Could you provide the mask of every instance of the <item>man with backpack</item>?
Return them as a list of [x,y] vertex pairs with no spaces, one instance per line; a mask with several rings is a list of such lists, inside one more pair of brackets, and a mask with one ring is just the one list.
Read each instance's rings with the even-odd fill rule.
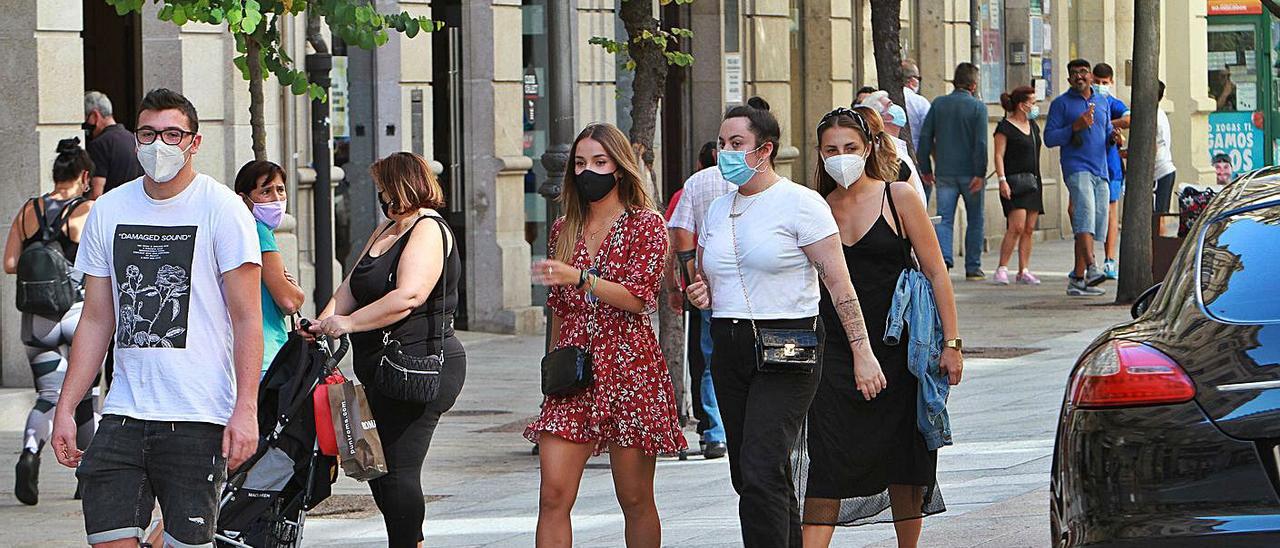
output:
[[219,497],[228,468],[237,468],[253,454],[258,443],[257,391],[263,346],[260,295],[260,252],[253,218],[239,197],[229,188],[195,170],[192,158],[200,151],[199,119],[193,105],[182,94],[158,88],[142,99],[136,135],[138,157],[146,175],[102,196],[88,219],[75,267],[85,273],[85,303],[62,392],[77,397],[88,389],[109,345],[114,344],[116,372],[96,438],[83,453],[77,448],[72,406],[64,399],[56,408],[52,447],[60,463],[77,468],[89,545],[131,544],[141,537],[156,501],[165,517],[165,545],[211,545],[216,528]]
[[[21,313],[21,337],[29,358],[37,399],[28,416],[24,430],[22,450],[16,466],[14,494],[23,504],[36,505],[39,499],[38,479],[41,452],[51,435],[54,407],[58,404],[63,378],[67,369],[67,354],[81,314],[82,300],[81,276],[72,270],[82,229],[93,202],[84,199],[93,165],[77,137],[59,141],[53,169],[54,189],[50,193],[31,199],[21,207],[11,226],[5,249],[4,268],[6,273],[17,275],[16,305]],[[94,394],[87,394],[71,403],[80,438],[76,441],[82,446],[87,445],[96,428]]]

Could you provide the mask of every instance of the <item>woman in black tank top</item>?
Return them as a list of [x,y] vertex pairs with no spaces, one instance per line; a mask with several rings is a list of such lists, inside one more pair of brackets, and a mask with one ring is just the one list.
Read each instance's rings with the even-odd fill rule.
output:
[[[331,336],[351,335],[355,373],[366,387],[366,395],[377,424],[389,473],[368,483],[384,518],[390,547],[413,547],[423,540],[424,501],[420,473],[435,428],[441,416],[453,406],[463,386],[466,368],[465,351],[453,333],[453,316],[457,308],[461,261],[454,234],[434,209],[444,206],[443,192],[425,160],[417,155],[399,152],[372,164],[371,171],[385,215],[391,220],[380,228],[366,245],[361,258],[312,328],[312,332]],[[390,367],[381,359],[385,340],[399,341],[401,353],[413,356],[445,355],[436,398],[426,403],[403,401],[380,391],[374,381],[378,367]]]
[[[21,337],[27,352],[38,397],[28,416],[24,430],[23,449],[16,468],[15,496],[24,504],[33,505],[38,503],[39,454],[51,435],[53,417],[66,370],[70,344],[81,314],[82,302],[77,302],[58,318],[24,312],[21,318]],[[81,231],[93,203],[84,199],[93,165],[86,151],[80,147],[78,137],[59,141],[53,169],[54,191],[26,202],[13,220],[5,247],[4,270],[11,275],[17,272],[19,257],[28,246],[41,239],[42,227],[52,227],[50,236],[67,260],[74,265]],[[95,387],[78,405],[75,413],[80,447],[87,447],[96,429]],[[83,278],[73,271],[66,274],[78,283]]]

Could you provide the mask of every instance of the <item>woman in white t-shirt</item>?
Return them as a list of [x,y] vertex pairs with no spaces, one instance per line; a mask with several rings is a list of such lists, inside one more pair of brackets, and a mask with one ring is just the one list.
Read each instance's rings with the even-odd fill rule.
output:
[[[819,317],[819,279],[826,285],[839,311],[839,319],[849,336],[857,387],[869,399],[885,388],[885,379],[868,341],[866,329],[842,253],[838,229],[829,207],[816,192],[776,174],[773,164],[779,147],[781,131],[765,100],[753,97],[746,105],[729,109],[720,128],[718,165],[724,178],[740,188],[712,202],[699,235],[700,273],[687,290],[690,300],[701,309],[713,309],[713,381],[727,435],[732,482],[741,499],[739,511],[744,544],[748,547],[801,546],[799,509],[791,474],[790,456],[821,376],[824,329]],[[762,357],[760,333],[772,331],[791,346],[767,340],[769,360]]]

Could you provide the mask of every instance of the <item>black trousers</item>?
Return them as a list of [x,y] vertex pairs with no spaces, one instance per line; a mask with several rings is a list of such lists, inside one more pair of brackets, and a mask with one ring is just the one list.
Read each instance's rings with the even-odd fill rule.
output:
[[1169,213],[1173,192],[1173,188],[1176,178],[1176,172],[1167,175],[1157,180],[1155,187],[1155,195],[1153,203],[1154,213],[1159,214]]
[[407,402],[390,398],[371,388],[366,391],[368,402],[375,418],[388,468],[388,474],[368,482],[376,504],[383,516],[388,535],[388,547],[414,547],[423,539],[422,532],[425,509],[421,480],[423,464],[435,429],[441,416],[453,406],[463,386],[466,372],[466,356],[461,343],[453,336],[445,340],[445,361],[437,400],[424,404]]
[[[725,425],[732,482],[740,497],[739,512],[744,546],[768,548],[802,547],[800,515],[792,471],[791,456],[820,379],[822,359],[820,354],[815,369],[811,374],[764,373],[757,370],[754,333],[750,321],[716,318],[712,324],[713,352],[712,375],[721,415]],[[756,326],[763,328],[812,328],[814,318],[806,319],[757,321]],[[822,324],[818,321],[819,353],[825,339]]]

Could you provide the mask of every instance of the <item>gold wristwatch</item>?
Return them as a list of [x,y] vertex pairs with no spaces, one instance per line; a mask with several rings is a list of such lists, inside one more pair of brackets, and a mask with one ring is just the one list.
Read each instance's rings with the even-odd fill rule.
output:
[[944,348],[953,348],[959,351],[963,351],[963,342],[961,338],[955,338],[953,339],[949,339],[944,341]]

